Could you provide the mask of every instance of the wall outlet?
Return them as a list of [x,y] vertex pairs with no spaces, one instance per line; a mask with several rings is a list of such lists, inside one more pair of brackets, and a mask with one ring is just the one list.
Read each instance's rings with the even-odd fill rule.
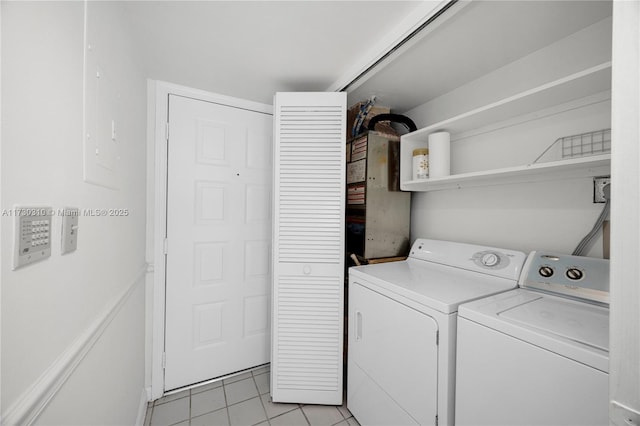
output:
[[610,176],[603,176],[599,177],[594,177],[593,180],[594,184],[593,201],[595,203],[605,203],[606,199],[604,193],[604,187],[609,184],[610,186],[611,180]]

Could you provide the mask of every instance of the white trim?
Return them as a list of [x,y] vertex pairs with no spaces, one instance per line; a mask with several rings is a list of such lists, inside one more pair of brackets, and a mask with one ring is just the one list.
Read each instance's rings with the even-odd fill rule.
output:
[[154,298],[153,283],[155,266],[153,262],[154,257],[153,248],[153,237],[155,228],[154,215],[155,202],[154,171],[153,165],[155,164],[154,149],[154,135],[155,131],[153,125],[155,122],[155,96],[156,86],[154,81],[148,80],[147,85],[147,134],[146,201],[146,238],[145,259],[148,264],[145,287],[145,385],[148,389],[148,393],[149,400],[153,400],[151,391],[153,371],[153,338]]
[[139,404],[138,413],[135,424],[137,426],[144,426],[145,419],[147,412],[148,402],[149,402],[147,390],[146,388],[143,388],[141,392],[141,396]]
[[172,94],[268,114],[272,114],[273,106],[217,94],[161,81],[148,81],[148,107],[152,112],[148,114],[148,134],[147,167],[148,171],[147,202],[147,252],[146,256],[149,267],[148,275],[150,294],[147,295],[147,333],[152,337],[147,340],[151,354],[147,353],[147,361],[150,365],[151,401],[160,398],[164,393],[164,373],[162,362],[164,349],[165,313],[165,262],[164,241],[166,233],[167,171],[167,148],[165,136],[168,113],[168,95]]
[[48,404],[87,355],[94,345],[99,339],[142,280],[147,268],[146,264],[139,268],[134,278],[118,296],[114,298],[96,318],[76,339],[22,395],[8,409],[2,420],[2,425],[31,425],[45,409]]
[[[2,274],[0,274],[0,349],[2,340],[1,335],[1,322],[2,314],[1,316],[2,296],[2,277],[1,279]],[[4,206],[1,195],[2,181],[1,177],[2,173],[1,161],[0,163],[0,205]],[[1,26],[2,18],[2,14],[3,2],[0,2],[0,35],[2,32],[2,24]],[[0,158],[2,158],[2,132],[0,131]],[[2,383],[2,371],[1,367],[2,363],[1,358],[1,349],[0,351],[0,384]],[[0,385],[0,413],[2,413],[2,394],[1,390],[2,386]],[[0,124],[2,123],[2,114],[1,101],[0,104]],[[1,225],[0,228],[0,241],[3,241],[2,236]],[[2,99],[2,88],[0,83],[0,99]],[[0,64],[2,61],[2,57],[1,46],[0,49]],[[1,75],[1,71],[2,67],[0,65],[0,82],[2,81]],[[0,129],[3,127],[0,125]]]
[[637,77],[640,72],[640,3],[636,1],[613,1],[612,131],[611,210],[610,335],[610,423],[616,425],[637,424],[640,419],[640,333],[640,313],[638,306],[640,299],[640,267],[637,262],[640,255],[640,228],[638,220],[640,216],[640,151],[638,144],[640,137],[640,85]]
[[[187,97],[209,102],[270,114],[273,114],[273,107],[269,105],[219,94],[162,81],[155,81],[156,93],[155,91],[156,101],[156,107],[163,106],[162,110],[167,113],[166,97],[170,94]],[[163,131],[161,135],[164,135],[164,124],[162,124]],[[166,113],[163,117],[167,117]]]

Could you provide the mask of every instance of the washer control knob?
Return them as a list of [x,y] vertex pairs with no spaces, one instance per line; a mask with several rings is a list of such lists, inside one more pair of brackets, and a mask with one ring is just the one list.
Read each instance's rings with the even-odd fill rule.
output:
[[495,253],[490,252],[485,254],[484,254],[481,259],[482,264],[485,266],[489,267],[493,267],[497,265],[500,261],[500,260],[499,256]]
[[547,278],[553,276],[554,272],[553,268],[549,266],[541,266],[538,271],[541,276]]
[[578,268],[572,267],[566,271],[566,277],[571,280],[576,281],[581,280],[584,276],[584,272]]

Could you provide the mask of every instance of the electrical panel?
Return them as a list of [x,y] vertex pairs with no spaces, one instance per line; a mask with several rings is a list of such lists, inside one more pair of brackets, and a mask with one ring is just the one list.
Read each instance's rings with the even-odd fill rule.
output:
[[51,233],[53,210],[51,207],[17,207],[15,210],[15,229],[14,248],[13,269],[48,258],[51,254]]

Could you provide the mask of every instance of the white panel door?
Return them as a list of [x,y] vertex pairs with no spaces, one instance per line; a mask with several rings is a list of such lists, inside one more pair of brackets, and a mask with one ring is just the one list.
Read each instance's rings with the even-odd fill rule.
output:
[[269,321],[271,226],[271,152],[272,116],[267,114],[178,96],[169,95],[169,135],[168,148],[166,302],[165,350],[166,354],[165,390],[175,389],[268,362],[270,341]]
[[274,402],[290,402],[342,405],[344,264],[345,141],[346,93],[326,93],[277,93],[274,104],[274,222],[271,387],[271,394]]

